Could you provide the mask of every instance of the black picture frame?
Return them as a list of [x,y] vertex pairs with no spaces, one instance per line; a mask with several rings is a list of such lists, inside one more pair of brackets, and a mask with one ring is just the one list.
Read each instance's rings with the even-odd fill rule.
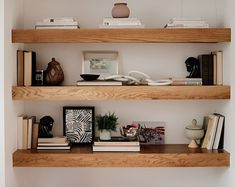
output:
[[63,107],[63,133],[71,143],[78,144],[92,144],[94,140],[94,131],[95,125],[94,127],[95,121],[95,109],[94,107],[86,106],[67,106]]

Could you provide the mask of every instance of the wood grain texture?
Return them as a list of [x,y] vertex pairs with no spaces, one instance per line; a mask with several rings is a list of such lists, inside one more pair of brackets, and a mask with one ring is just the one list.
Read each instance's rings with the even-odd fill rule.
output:
[[147,28],[145,29],[58,29],[54,30],[50,29],[46,30],[40,30],[30,29],[22,30],[18,29],[16,30],[12,30],[12,42],[15,43],[203,43],[226,42],[231,42],[231,28],[210,28],[196,29],[192,28],[188,29],[176,29],[154,28]]
[[13,86],[12,91],[12,96],[13,100],[146,100],[169,99],[230,99],[230,86],[56,86],[48,87],[50,86],[38,87],[17,87]]
[[17,150],[13,155],[13,166],[16,167],[228,167],[230,164],[230,154],[223,150],[219,150],[193,149],[188,149],[187,145],[163,145],[159,146],[147,146],[141,147],[141,153],[128,152],[122,153],[124,152],[92,152],[90,147],[72,148],[71,152],[42,152],[38,152],[35,150]]

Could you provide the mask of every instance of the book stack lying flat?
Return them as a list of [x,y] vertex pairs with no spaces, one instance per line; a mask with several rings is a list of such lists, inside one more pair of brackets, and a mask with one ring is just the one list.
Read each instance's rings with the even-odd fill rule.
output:
[[138,140],[134,141],[130,141],[126,140],[121,137],[112,137],[112,139],[108,141],[104,141],[100,140],[97,138],[94,142],[93,147],[93,151],[102,152],[122,152],[139,152],[140,150],[140,144]]
[[35,29],[78,29],[79,27],[79,25],[77,21],[76,21],[72,18],[47,18],[42,21],[36,23],[35,25]]
[[177,86],[177,85],[181,86],[179,85],[187,86],[185,85],[192,86],[201,86],[202,84],[202,78],[171,78],[172,82],[171,86],[172,85]]
[[52,138],[38,138],[38,144],[37,149],[40,150],[67,150],[71,149],[71,147],[70,143],[67,139],[66,137],[54,137]]
[[201,18],[195,18],[179,17],[175,17],[170,20],[168,24],[166,24],[165,28],[209,28],[209,24],[204,20]]
[[122,82],[120,81],[111,81],[107,80],[106,82],[106,80],[102,80],[90,81],[79,80],[78,82],[77,80],[77,86],[103,86],[101,85],[106,86],[122,86]]
[[103,21],[103,23],[98,27],[103,28],[144,28],[144,26],[141,22],[141,21],[136,18],[104,18]]

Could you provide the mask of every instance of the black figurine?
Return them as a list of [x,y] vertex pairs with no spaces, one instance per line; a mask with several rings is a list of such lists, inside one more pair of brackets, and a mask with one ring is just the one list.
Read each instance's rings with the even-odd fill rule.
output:
[[200,73],[200,69],[199,60],[193,57],[189,57],[185,62],[187,70],[187,72],[191,72],[190,73],[186,78],[199,78],[201,77]]
[[49,131],[51,131],[53,126],[54,120],[52,117],[48,116],[45,116],[40,119],[39,128],[39,132],[38,137],[41,138],[52,138],[53,136],[53,134]]

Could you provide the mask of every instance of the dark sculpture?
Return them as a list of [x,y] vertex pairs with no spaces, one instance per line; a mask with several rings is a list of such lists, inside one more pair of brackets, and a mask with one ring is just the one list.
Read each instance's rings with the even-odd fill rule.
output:
[[198,59],[197,59],[193,57],[189,57],[185,62],[187,70],[187,72],[191,72],[190,73],[186,78],[199,78],[201,77],[200,72],[200,67]]
[[41,138],[52,138],[53,136],[53,134],[49,131],[51,131],[53,126],[54,120],[52,117],[48,116],[45,116],[40,119],[39,128],[39,132],[38,137]]

